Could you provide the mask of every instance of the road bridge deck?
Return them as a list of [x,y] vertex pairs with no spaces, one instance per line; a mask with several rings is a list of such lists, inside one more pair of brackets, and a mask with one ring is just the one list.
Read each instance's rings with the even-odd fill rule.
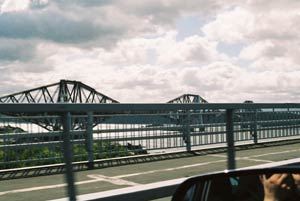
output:
[[[207,152],[205,155],[203,151],[195,151],[187,157],[156,161],[105,168],[86,171],[75,172],[76,182],[77,194],[85,194],[139,185],[162,181],[191,176],[203,173],[222,170],[226,169],[227,165],[227,157],[226,152],[217,151],[219,153]],[[66,186],[63,173],[54,175],[17,179],[6,180],[0,181],[0,200],[45,200],[62,198],[66,196]],[[276,146],[259,146],[253,149],[238,149],[236,152],[236,162],[237,168],[269,163],[296,158],[300,156],[300,147],[298,142],[291,144],[283,144]]]

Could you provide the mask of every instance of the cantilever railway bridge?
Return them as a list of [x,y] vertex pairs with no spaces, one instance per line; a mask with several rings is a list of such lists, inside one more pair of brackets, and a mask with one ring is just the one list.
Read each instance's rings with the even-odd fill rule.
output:
[[[18,104],[16,103],[24,104],[31,103],[29,104],[37,103],[41,104],[58,103],[88,104],[115,104],[120,102],[99,92],[95,89],[83,83],[78,81],[64,80],[60,80],[60,82],[23,91],[0,97],[0,103],[5,103]],[[94,126],[100,123],[106,122],[107,123],[119,123],[117,124],[125,123],[129,124],[136,123],[142,123],[146,124],[154,120],[151,118],[145,117],[147,116],[137,118],[128,116],[124,117],[112,118],[106,118],[102,117],[94,118]],[[27,120],[40,126],[50,131],[60,130],[62,126],[59,122],[47,119],[48,118],[32,119],[27,118]],[[167,102],[168,103],[206,103],[208,102],[199,95],[189,94],[185,94]],[[160,124],[173,122],[175,121],[179,122],[183,120],[174,120],[174,118],[164,117],[157,117],[156,122]],[[10,116],[18,116],[23,115],[31,116],[34,115],[30,113],[24,114],[26,113],[11,113],[7,112],[3,114]],[[79,129],[83,127],[83,122],[74,122],[74,128]],[[53,115],[57,115],[57,113],[51,112],[46,113],[34,114],[35,115],[45,116],[50,114]],[[96,113],[99,115],[112,114],[108,112],[100,113]]]
[[[95,89],[83,83],[78,81],[64,80],[60,80],[60,82],[55,83],[15,93],[7,95],[0,97],[0,103],[101,103],[119,103],[118,101],[99,92]],[[169,103],[206,103],[208,102],[199,95],[189,94],[185,94],[166,102]]]

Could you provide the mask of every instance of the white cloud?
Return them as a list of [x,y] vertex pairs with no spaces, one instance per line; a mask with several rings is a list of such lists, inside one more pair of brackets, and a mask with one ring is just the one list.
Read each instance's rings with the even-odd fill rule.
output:
[[250,61],[249,66],[260,71],[268,70],[283,71],[289,70],[290,71],[296,70],[300,68],[299,52],[300,36],[298,25],[300,21],[300,1],[289,1],[289,4],[285,1],[258,1],[248,1],[248,4],[238,5],[231,10],[227,10],[216,16],[216,19],[210,22],[203,27],[203,31],[207,38],[220,42],[235,43],[235,44],[240,43],[246,44],[241,51],[238,59],[241,59]]
[[165,38],[159,38],[156,42],[156,51],[160,53],[158,53],[158,64],[171,65],[196,65],[194,64],[201,65],[206,64],[214,60],[220,59],[218,54],[216,50],[216,43],[199,36],[191,36],[180,42],[176,41],[176,37],[175,33],[169,33]]
[[217,15],[215,20],[205,25],[202,29],[208,39],[219,41],[223,41],[229,43],[235,43],[240,42],[245,40],[246,35],[254,29],[255,25],[255,18],[254,14],[245,9],[240,7],[237,7],[232,10],[226,11],[222,13]]
[[0,7],[0,13],[13,12],[15,12],[25,10],[29,8],[30,4],[30,0],[5,0]]
[[215,20],[205,25],[202,30],[206,35],[209,38],[213,40],[229,42],[235,43],[238,42],[246,42],[250,43],[254,41],[265,40],[284,40],[299,39],[299,30],[297,26],[300,16],[300,3],[299,6],[295,8],[290,6],[288,10],[283,10],[280,8],[274,8],[267,11],[265,10],[261,11],[256,9],[254,13],[250,8],[246,6],[240,7],[235,7],[234,9],[225,11],[222,13],[217,15]]
[[289,71],[292,75],[293,71],[298,70],[300,69],[300,67],[299,63],[297,64],[295,64],[291,58],[286,58],[282,57],[284,58],[274,58],[270,59],[266,58],[261,58],[256,60],[251,63],[250,67],[254,69],[254,70],[263,71],[277,71],[282,72]]
[[[83,0],[65,1],[55,0],[51,1],[39,0],[27,1],[21,6],[14,1],[0,0],[1,9],[0,20],[0,71],[0,93],[7,93],[56,82],[60,79],[79,80],[122,102],[165,102],[184,93],[193,93],[201,95],[210,102],[242,102],[249,99],[259,102],[299,101],[300,96],[298,90],[300,75],[300,35],[298,25],[300,21],[299,0],[277,1],[249,0],[242,4],[238,1],[181,1],[177,0],[111,1],[87,1]],[[178,40],[176,22],[182,18],[191,15],[196,16],[205,25],[197,31]],[[235,52],[234,56],[226,55],[226,48],[236,48],[240,46],[238,50],[227,51]],[[222,53],[217,51],[221,43],[230,44],[222,46]],[[237,64],[244,62],[248,64],[241,67]]]
[[159,66],[174,67],[183,67],[193,65],[203,65],[213,61],[227,59],[223,55],[219,55],[216,49],[216,43],[199,36],[191,36],[182,41],[177,41],[176,38],[177,33],[174,31],[170,31],[158,37],[152,38],[147,38],[139,37],[121,41],[117,43],[115,47],[109,50],[98,48],[94,49],[94,54],[96,54],[99,61],[105,65],[117,65],[121,66],[132,65],[143,65],[154,64]]
[[259,41],[256,43],[249,45],[240,52],[240,58],[250,60],[254,60],[259,58],[263,55],[267,54],[267,52],[272,53],[276,52],[276,48],[275,50],[274,45],[271,41],[267,40],[269,41]]

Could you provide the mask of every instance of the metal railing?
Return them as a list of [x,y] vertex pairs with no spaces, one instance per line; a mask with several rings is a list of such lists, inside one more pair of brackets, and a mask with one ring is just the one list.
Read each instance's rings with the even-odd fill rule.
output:
[[94,161],[99,159],[149,153],[159,150],[182,150],[191,151],[205,145],[222,144],[228,146],[228,169],[235,169],[234,143],[258,143],[262,140],[269,139],[289,138],[295,136],[299,136],[300,122],[300,104],[209,104],[205,103],[197,104],[61,104],[0,104],[0,169],[52,164],[65,162],[70,199],[75,199],[75,190],[72,169],[72,161],[85,161],[89,167],[93,168]]
[[[92,104],[86,109],[74,104],[28,104],[24,105],[20,104],[15,105],[13,110],[6,109],[7,104],[0,104],[0,112],[5,115],[0,116],[0,169],[22,167],[60,163],[64,161],[63,150],[64,140],[63,129],[63,120],[70,121],[69,141],[72,147],[72,161],[89,161],[92,166],[94,160],[115,157],[149,153],[159,150],[190,150],[207,145],[227,143],[226,129],[226,115],[231,112],[230,118],[233,122],[234,135],[232,140],[236,143],[242,142],[257,143],[264,139],[280,138],[299,135],[300,112],[297,105],[275,104],[264,105],[248,104],[239,104],[235,105],[221,104],[202,104],[147,104],[144,111],[142,105],[117,104],[103,105],[115,109],[109,114],[107,108],[102,105]],[[68,117],[63,116],[68,113]]]

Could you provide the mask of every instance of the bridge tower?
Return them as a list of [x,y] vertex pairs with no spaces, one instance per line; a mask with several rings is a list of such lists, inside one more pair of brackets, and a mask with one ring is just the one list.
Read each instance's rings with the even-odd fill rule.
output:
[[64,80],[60,80],[60,82],[43,86],[36,88],[0,97],[0,103],[59,103],[63,102],[70,103],[117,103],[119,102],[97,91],[93,88],[80,82],[76,81]]
[[[112,103],[119,103],[119,102],[97,91],[93,88],[81,82],[68,80],[60,80],[60,82],[23,91],[0,97],[0,103],[21,103],[25,104],[34,103],[74,103],[99,103],[103,104]],[[57,115],[59,114],[52,113],[42,114],[44,113],[36,114],[28,114],[6,113],[3,115],[14,116],[24,116],[26,115],[30,118],[26,118],[26,120],[40,126],[46,130],[53,131],[60,130],[62,125],[59,119],[47,118],[47,116],[52,115]],[[80,129],[84,123],[78,120],[74,120],[73,125],[73,129]],[[99,118],[94,121],[101,122],[103,119]],[[44,118],[34,118],[37,114],[38,115]]]

